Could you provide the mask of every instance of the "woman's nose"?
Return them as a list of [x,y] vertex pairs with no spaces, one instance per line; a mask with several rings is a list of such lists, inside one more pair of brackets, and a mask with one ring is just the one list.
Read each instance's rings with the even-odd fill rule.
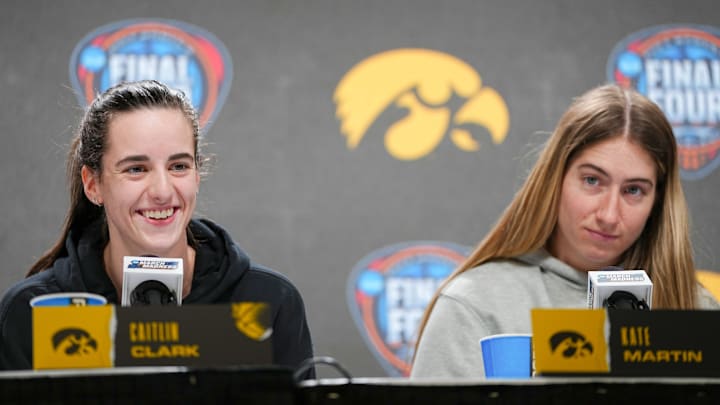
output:
[[612,191],[607,193],[601,201],[597,211],[597,215],[598,219],[607,224],[614,224],[619,221],[620,213],[620,206],[621,200],[619,191]]
[[169,174],[164,170],[156,170],[151,177],[151,182],[148,188],[149,194],[153,201],[160,203],[168,201],[172,195],[172,183]]

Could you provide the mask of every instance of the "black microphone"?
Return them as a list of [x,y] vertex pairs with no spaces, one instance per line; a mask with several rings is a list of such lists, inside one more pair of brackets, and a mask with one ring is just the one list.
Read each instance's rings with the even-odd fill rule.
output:
[[599,308],[618,309],[649,310],[652,302],[652,283],[647,274],[644,270],[625,270],[620,267],[611,266],[598,271],[588,271],[588,308],[595,309]]
[[183,260],[178,258],[162,258],[155,256],[124,256],[123,264],[122,306],[174,305],[181,305],[182,299],[183,277]]
[[146,280],[137,285],[131,292],[130,301],[130,306],[168,305],[172,304],[176,304],[176,299],[171,290],[163,283],[157,280]]
[[608,298],[603,301],[603,306],[609,309],[621,309],[644,310],[648,310],[649,306],[644,299],[639,299],[633,294],[627,291],[617,290],[612,293]]

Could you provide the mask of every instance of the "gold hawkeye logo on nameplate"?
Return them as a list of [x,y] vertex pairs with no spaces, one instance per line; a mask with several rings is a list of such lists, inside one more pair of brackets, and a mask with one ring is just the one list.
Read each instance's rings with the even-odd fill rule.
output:
[[606,324],[606,311],[602,309],[593,310],[587,309],[532,309],[531,314],[532,322],[533,346],[535,361],[535,371],[536,375],[549,374],[589,374],[608,373],[609,369],[607,349]]
[[33,326],[33,368],[38,369],[83,368],[112,367],[113,338],[112,340],[111,320],[113,316],[113,307],[108,305],[101,306],[71,306],[61,307],[57,306],[39,307],[34,307],[32,320]]

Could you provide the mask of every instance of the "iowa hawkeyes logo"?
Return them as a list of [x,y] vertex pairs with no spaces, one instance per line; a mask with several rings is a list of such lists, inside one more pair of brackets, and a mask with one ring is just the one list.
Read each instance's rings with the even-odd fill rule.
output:
[[581,358],[589,356],[593,353],[593,345],[582,335],[573,331],[562,331],[553,335],[550,340],[551,349],[552,353],[558,353],[567,358]]
[[334,93],[334,100],[337,106],[336,114],[341,123],[341,132],[345,135],[348,149],[357,148],[369,128],[382,113],[392,106],[407,110],[407,114],[389,127],[385,133],[384,144],[388,153],[396,159],[411,160],[422,158],[434,150],[447,135],[456,147],[465,151],[478,151],[481,143],[472,135],[475,128],[485,128],[496,145],[504,142],[509,126],[509,112],[503,99],[495,89],[483,86],[479,74],[470,66],[457,58],[440,52],[424,49],[399,49],[376,54],[354,66],[341,80]]
[[78,328],[67,328],[56,332],[52,337],[53,348],[57,351],[61,351],[70,356],[81,356],[93,353],[97,351],[98,345],[97,341],[86,331]]

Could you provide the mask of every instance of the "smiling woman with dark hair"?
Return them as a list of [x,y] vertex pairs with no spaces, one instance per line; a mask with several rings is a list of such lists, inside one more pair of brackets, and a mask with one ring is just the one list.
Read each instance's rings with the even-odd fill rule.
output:
[[[273,357],[276,364],[295,367],[312,356],[313,350],[302,297],[293,284],[281,274],[253,263],[222,227],[208,219],[193,219],[201,177],[200,172],[203,159],[199,149],[200,138],[197,114],[185,95],[153,80],[120,84],[99,95],[88,108],[70,148],[68,163],[70,205],[62,233],[55,244],[30,268],[27,278],[9,289],[0,304],[0,369],[25,369],[32,368],[31,299],[40,295],[59,292],[89,292],[104,296],[110,304],[118,304],[122,289],[124,257],[147,255],[183,259],[182,299],[183,305],[255,301],[270,303],[273,334]],[[315,375],[311,367],[307,376]]]

